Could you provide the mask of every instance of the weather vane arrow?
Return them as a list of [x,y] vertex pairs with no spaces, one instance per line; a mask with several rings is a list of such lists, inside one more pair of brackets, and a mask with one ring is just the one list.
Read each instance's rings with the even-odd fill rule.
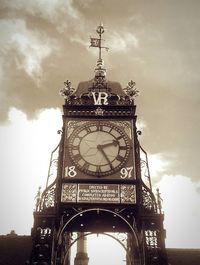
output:
[[107,47],[102,46],[102,40],[103,42],[102,35],[104,33],[104,29],[103,24],[99,23],[101,24],[97,27],[96,33],[97,32],[99,36],[99,38],[96,38],[90,37],[90,47],[95,47],[99,48],[99,60],[102,60],[101,56],[101,52],[103,48],[104,49],[107,51],[110,49]]

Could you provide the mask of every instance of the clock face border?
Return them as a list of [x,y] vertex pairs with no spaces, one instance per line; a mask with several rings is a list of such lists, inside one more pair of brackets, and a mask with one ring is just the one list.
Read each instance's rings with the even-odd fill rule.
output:
[[[110,121],[106,119],[91,120],[78,120],[77,121],[71,120],[66,121],[65,134],[65,148],[64,163],[68,173],[63,174],[65,178],[76,179],[93,179],[97,178],[112,179],[128,179],[130,180],[135,178],[135,170],[133,152],[132,122],[131,120],[127,121],[114,120]],[[101,150],[97,150],[97,147],[92,146],[93,150],[90,151],[90,157],[86,158],[81,157],[81,153],[80,148],[84,148],[85,144],[91,137],[96,138],[96,137],[101,138],[107,137],[108,139],[101,141],[99,138],[100,145],[105,146],[106,156],[110,150],[114,154],[114,158],[110,163],[105,163],[106,158],[104,156]],[[92,152],[98,152],[97,159],[100,162],[95,162],[96,164],[92,165]],[[104,164],[99,160],[104,161]],[[126,178],[128,174],[130,176]],[[122,175],[120,172],[121,169]]]

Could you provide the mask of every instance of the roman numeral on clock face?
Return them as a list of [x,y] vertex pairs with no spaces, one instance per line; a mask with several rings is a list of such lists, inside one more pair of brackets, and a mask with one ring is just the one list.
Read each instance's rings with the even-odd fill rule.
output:
[[100,166],[96,166],[96,173],[100,173],[101,171],[101,167]]
[[123,162],[124,159],[125,158],[119,155],[117,155],[116,159],[121,162]]
[[103,129],[103,125],[100,123],[98,123],[97,126],[97,131],[102,131]]
[[126,150],[127,148],[127,146],[119,146],[119,149],[122,150]]
[[81,160],[82,158],[80,154],[76,154],[75,156],[74,154],[74,159],[77,161]]
[[91,132],[91,128],[87,126],[86,125],[85,130],[88,132],[86,133],[90,133]]
[[89,170],[88,169],[90,165],[89,163],[85,162],[85,163],[82,168],[85,170]]
[[120,136],[115,139],[119,140],[123,138],[123,137],[121,134]]
[[74,146],[73,144],[72,148],[74,151],[79,150],[79,146],[78,145]]

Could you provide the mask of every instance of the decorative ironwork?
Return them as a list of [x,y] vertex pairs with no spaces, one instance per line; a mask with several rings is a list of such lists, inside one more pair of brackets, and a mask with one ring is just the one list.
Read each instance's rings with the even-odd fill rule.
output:
[[142,131],[141,130],[137,130],[137,132],[136,132],[138,136],[142,135]]
[[[134,115],[134,112],[131,110],[113,111],[115,110],[105,110],[104,112],[104,116],[115,117],[113,118],[119,117],[123,117],[124,119],[124,116],[130,117]],[[93,117],[98,116],[94,113],[96,112],[92,110],[91,111],[85,110],[81,110],[83,111],[66,111],[67,115],[71,117],[80,117],[80,115],[83,117]]]
[[[54,207],[55,203],[55,198],[56,182],[58,163],[58,149],[60,145],[60,142],[53,151],[52,150],[50,161],[47,178],[46,187],[42,194],[41,193],[41,187],[39,187],[39,189],[35,198],[36,200],[36,211],[40,211],[43,209]],[[62,133],[61,129],[60,131],[59,129],[59,134]]]
[[63,131],[62,130],[58,130],[57,133],[58,134],[62,134]]
[[[130,256],[129,256],[127,243],[128,237],[127,233],[107,233],[103,232],[98,233],[86,232],[82,233],[78,232],[74,233],[74,232],[69,234],[65,232],[63,238],[63,246],[65,246],[65,256],[62,264],[66,264],[66,258],[69,253],[70,248],[79,240],[83,239],[85,237],[96,234],[98,238],[99,235],[106,236],[110,237],[118,242],[124,249],[127,253],[127,259],[129,262],[130,265]],[[66,243],[64,242],[68,242],[68,247],[66,247]]]
[[[46,184],[46,188],[52,184],[55,180],[57,176],[58,162],[58,154],[60,143],[59,141],[59,143],[56,147],[51,153],[49,166],[47,180]],[[63,131],[59,130],[59,134],[61,134],[61,132]]]
[[64,82],[65,87],[64,88],[60,90],[60,95],[62,96],[68,101],[73,93],[74,93],[75,89],[73,87],[72,89],[71,82],[68,80]]
[[96,72],[95,77],[93,83],[92,91],[96,91],[94,90],[100,91],[104,89],[107,89],[107,82],[105,78],[105,69],[99,68],[100,69],[96,69]]
[[47,188],[45,190],[42,195],[41,202],[40,210],[54,207],[55,205],[55,196],[56,184],[55,182],[53,183]]
[[157,203],[158,213],[162,214],[162,202],[161,193],[159,192],[159,188],[157,188],[156,191],[157,191],[156,195],[157,199]]
[[77,192],[77,185],[75,184],[63,184],[62,186],[62,190],[61,201],[64,202],[76,202]]
[[146,186],[147,185],[150,189],[151,191],[152,189],[151,180],[149,167],[148,164],[148,157],[146,152],[140,145],[140,157],[141,161],[140,159],[141,175],[142,179]]
[[129,83],[128,81],[128,84],[126,88],[124,90],[125,92],[130,98],[132,101],[134,98],[134,97],[138,96],[139,92],[135,86],[136,84],[132,79]]
[[158,247],[158,234],[157,236],[158,231],[156,230],[146,230],[145,232],[145,236],[147,247],[151,249],[154,249]]
[[105,111],[106,110],[101,109],[103,108],[98,107],[95,111],[95,114],[98,116],[103,116]]
[[95,76],[92,89],[93,91],[96,89],[100,90],[104,88],[107,88],[106,74],[106,70],[103,66],[103,61],[101,56],[102,54],[102,49],[106,49],[108,52],[108,47],[102,46],[102,34],[104,33],[104,29],[103,24],[100,24],[97,28],[96,32],[98,33],[99,37],[100,38],[90,38],[91,42],[90,48],[91,47],[99,48],[99,57],[97,61],[97,65],[95,69]]
[[79,127],[77,126],[82,126],[84,123],[84,121],[80,121],[77,125],[77,121],[70,121],[66,123],[66,129],[67,133],[66,134],[68,139],[70,137],[75,128]]
[[[68,98],[67,104],[69,105],[76,106],[84,105],[85,106],[94,106],[94,104],[93,100],[91,96],[91,91],[98,91],[102,89],[100,88],[104,88],[107,93],[109,89],[103,85],[101,86],[99,86],[88,89],[88,93],[82,94],[84,95],[78,96],[73,94],[72,96]],[[124,96],[111,93],[108,96],[108,102],[109,106],[132,106],[133,104],[133,103],[128,96]],[[74,111],[74,113],[77,113],[77,111]],[[86,114],[89,115],[89,113]],[[93,113],[94,115],[94,112]],[[80,113],[79,114],[80,116]]]
[[41,196],[41,186],[39,186],[37,194],[35,198],[36,199],[36,203],[35,210],[36,212],[40,210]]
[[90,47],[100,48],[99,49],[99,57],[98,61],[99,61],[103,60],[101,58],[101,53],[102,49],[106,49],[108,51],[109,48],[107,47],[102,46],[102,35],[104,32],[104,28],[102,23],[100,23],[100,24],[97,28],[96,32],[98,33],[99,37],[100,38],[92,38],[91,36],[90,40],[91,42]]
[[120,125],[122,129],[123,128],[125,132],[129,137],[131,139],[132,138],[132,134],[131,123],[127,121],[118,121],[119,127]]
[[145,209],[149,210],[150,211],[156,212],[157,207],[156,203],[155,198],[151,190],[144,186],[142,188],[142,203]]
[[134,203],[132,204],[136,203],[136,190],[134,185],[121,185],[121,203]]
[[33,263],[30,264],[39,264],[37,261],[40,261],[40,264],[46,264],[50,264],[51,256],[52,238],[52,230],[48,227],[45,228],[37,227],[36,232],[35,230],[34,247],[32,253],[32,259]]

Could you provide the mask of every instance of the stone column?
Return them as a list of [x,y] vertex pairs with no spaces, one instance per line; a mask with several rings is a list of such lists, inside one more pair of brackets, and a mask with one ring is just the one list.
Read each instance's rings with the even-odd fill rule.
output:
[[82,232],[78,232],[77,235],[78,237],[82,237],[77,241],[77,251],[76,256],[74,261],[74,265],[88,265],[89,260],[87,252],[87,237],[84,237],[84,233]]

